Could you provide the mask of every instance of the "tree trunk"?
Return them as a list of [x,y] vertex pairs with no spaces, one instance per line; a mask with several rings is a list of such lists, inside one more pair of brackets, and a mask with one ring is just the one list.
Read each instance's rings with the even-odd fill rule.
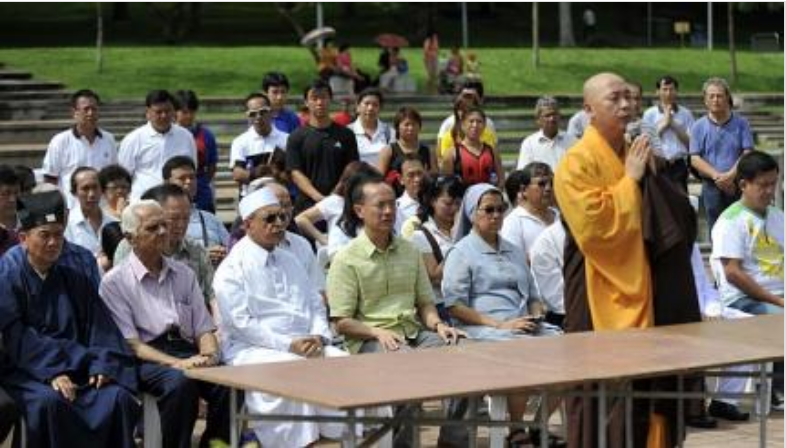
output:
[[572,8],[570,2],[559,2],[560,38],[560,47],[571,47],[575,46],[575,41],[572,22]]
[[103,42],[104,38],[103,33],[103,21],[102,6],[101,2],[96,2],[96,18],[97,22],[96,43],[96,63],[97,73],[102,73],[103,69]]
[[728,2],[727,12],[729,49],[731,66],[731,83],[733,86],[737,84],[738,78],[735,43],[734,24],[734,2]]
[[533,56],[533,68],[538,69],[540,62],[539,49],[539,20],[538,3],[533,1],[532,6],[532,34]]

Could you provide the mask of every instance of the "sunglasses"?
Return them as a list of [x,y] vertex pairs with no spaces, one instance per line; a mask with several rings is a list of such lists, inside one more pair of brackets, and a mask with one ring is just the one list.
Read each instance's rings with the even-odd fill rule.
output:
[[281,210],[281,212],[266,214],[268,215],[260,215],[260,219],[264,222],[268,224],[273,224],[277,221],[282,222],[286,222],[289,218],[289,214]]
[[260,109],[250,110],[246,112],[246,116],[249,118],[259,118],[264,117],[270,114],[270,108],[264,108]]
[[481,211],[485,214],[487,215],[491,215],[495,213],[500,214],[504,214],[507,209],[507,205],[505,204],[501,204],[503,205],[495,206],[488,206],[478,209]]

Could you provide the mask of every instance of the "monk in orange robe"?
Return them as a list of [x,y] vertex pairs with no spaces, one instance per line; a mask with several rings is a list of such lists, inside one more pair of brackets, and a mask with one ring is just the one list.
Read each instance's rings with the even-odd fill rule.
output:
[[[642,231],[642,194],[639,184],[651,159],[651,150],[646,136],[640,136],[628,146],[625,139],[626,125],[633,117],[630,95],[624,79],[612,73],[602,73],[589,78],[584,85],[584,110],[591,121],[582,138],[565,155],[556,170],[554,186],[557,200],[569,233],[569,246],[574,243],[582,256],[584,277],[581,292],[586,322],[578,322],[571,314],[570,301],[577,300],[568,283],[570,261],[566,250],[566,331],[592,330],[597,331],[650,327],[654,324],[651,274]],[[594,410],[589,407],[593,400],[569,399],[568,443],[573,447],[591,447],[596,443],[597,425],[592,424]],[[648,406],[634,409],[634,438],[636,446],[658,447],[667,445],[666,420],[658,414],[649,415]],[[624,442],[623,426],[612,423],[609,438],[611,447]]]

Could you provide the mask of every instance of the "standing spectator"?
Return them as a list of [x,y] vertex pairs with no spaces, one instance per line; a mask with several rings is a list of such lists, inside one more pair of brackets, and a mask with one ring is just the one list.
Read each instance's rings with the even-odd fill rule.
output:
[[97,259],[101,251],[101,238],[102,230],[107,224],[117,221],[114,217],[104,212],[100,206],[102,194],[97,171],[91,167],[79,167],[71,177],[71,194],[77,198],[77,206],[68,213],[68,222],[65,232],[65,236],[68,241],[88,249]]
[[582,38],[585,46],[590,46],[593,42],[595,34],[596,25],[597,21],[595,12],[590,8],[584,10],[582,17],[583,28],[582,29]]
[[161,172],[163,166],[169,158],[179,155],[186,155],[196,162],[197,158],[196,144],[193,137],[189,131],[174,123],[174,99],[170,93],[164,90],[153,90],[146,96],[146,115],[148,123],[130,132],[123,140],[120,146],[118,157],[119,164],[128,170],[133,177],[131,199],[137,199],[150,188],[162,183]]
[[421,142],[419,138],[422,127],[422,119],[420,113],[414,108],[403,106],[396,114],[393,121],[393,125],[397,139],[389,145],[382,148],[380,152],[378,168],[385,177],[387,182],[393,186],[396,193],[400,194],[403,188],[401,181],[401,167],[405,158],[416,157],[420,159],[426,171],[432,175],[436,175],[439,169],[434,152],[430,151],[429,147]]
[[[455,98],[453,105],[453,112],[441,122],[437,135],[437,139],[435,149],[439,163],[447,151],[453,148],[453,130],[456,123],[461,121],[461,113],[467,108],[471,106],[482,107],[484,100],[484,87],[482,82],[477,80],[466,80]],[[496,147],[498,142],[495,125],[491,118],[487,118],[484,140],[491,146]],[[472,98],[469,97],[474,97],[474,103]]]
[[269,72],[264,75],[262,83],[262,90],[268,97],[270,104],[273,123],[277,129],[286,134],[290,134],[300,126],[300,120],[296,113],[285,107],[290,86],[288,79],[285,74],[278,72]]
[[308,125],[297,129],[288,139],[286,153],[286,166],[300,192],[295,202],[295,214],[299,213],[322,199],[332,191],[338,181],[345,166],[352,161],[359,159],[358,150],[355,135],[349,130],[336,125],[330,118],[330,103],[332,99],[332,91],[329,84],[322,80],[315,80],[305,89],[304,96],[310,112]]
[[129,195],[131,190],[132,180],[131,174],[121,166],[116,164],[102,168],[98,175],[100,187],[103,194],[104,211],[119,221],[122,211],[129,202]]
[[501,236],[519,248],[526,259],[537,238],[546,228],[559,219],[559,211],[554,207],[553,184],[553,173],[547,164],[533,161],[521,170],[517,170],[510,174],[505,184],[505,189],[509,202],[515,206],[513,210],[504,220],[500,232]]
[[196,122],[196,114],[199,108],[199,101],[195,92],[191,90],[180,90],[175,93],[176,120],[179,125],[191,132],[194,138],[197,150],[196,195],[193,199],[197,208],[215,214],[214,189],[212,182],[215,176],[218,159],[218,149],[215,137],[211,131],[201,123]]
[[17,244],[19,240],[18,235],[20,225],[17,213],[17,200],[20,194],[20,180],[15,171],[10,167],[6,165],[0,165],[0,256],[2,256],[8,249]]
[[130,205],[123,211],[121,226],[133,250],[124,262],[115,266],[104,278],[100,287],[100,293],[114,320],[137,359],[140,389],[156,397],[161,418],[162,444],[167,447],[190,448],[201,397],[208,402],[206,427],[199,444],[200,448],[207,448],[212,439],[229,442],[229,391],[226,387],[187,378],[185,370],[218,365],[220,358],[216,329],[204,301],[195,274],[187,265],[162,255],[167,237],[167,221],[160,205],[153,200],[142,200]]
[[707,219],[708,228],[711,232],[717,218],[726,208],[737,200],[739,196],[735,183],[737,162],[744,153],[754,149],[754,141],[748,121],[738,114],[732,111],[733,101],[728,83],[723,78],[711,78],[704,82],[702,91],[707,114],[696,121],[690,129],[690,159],[692,167],[696,169],[702,178],[702,189],[701,196]]
[[462,116],[460,123],[461,133],[456,132],[454,149],[447,153],[442,165],[441,172],[448,175],[453,174],[459,175],[466,186],[482,183],[489,183],[493,185],[504,185],[505,177],[498,151],[483,140],[483,136],[486,129],[486,115],[481,108],[470,107]]
[[564,154],[575,142],[573,138],[559,128],[561,117],[558,104],[555,98],[548,96],[538,98],[535,108],[535,116],[539,131],[529,136],[522,141],[517,165],[517,169],[521,169],[532,162],[541,162],[547,164],[553,171]]
[[586,128],[589,124],[589,117],[584,109],[580,109],[571,117],[568,123],[567,134],[575,140],[580,140],[582,137]]
[[232,141],[230,153],[229,166],[232,171],[232,177],[239,186],[241,198],[245,195],[250,182],[264,175],[270,175],[270,166],[275,154],[284,151],[287,145],[288,135],[272,125],[272,114],[271,101],[264,93],[251,93],[246,98],[245,103],[249,129]]
[[427,78],[427,91],[433,94],[436,90],[438,80],[439,64],[439,41],[437,32],[431,28],[427,33],[423,43],[423,55]]
[[358,96],[356,108],[357,118],[349,127],[355,135],[360,160],[374,166],[378,165],[381,150],[395,140],[395,133],[391,126],[379,119],[380,112],[383,105],[383,99],[381,91],[375,88],[364,89]]
[[[48,146],[43,162],[42,169],[45,180],[59,186],[61,191],[66,192],[70,191],[70,178],[76,169],[83,166],[88,166],[99,170],[105,166],[116,163],[118,159],[118,155],[114,136],[98,126],[100,98],[94,91],[83,89],[72,94],[70,101],[74,126],[67,130],[59,133],[53,137]],[[69,210],[76,205],[76,199],[69,194],[65,194]]]
[[625,133],[626,142],[630,145],[636,137],[642,134],[646,134],[653,154],[662,158],[663,155],[661,142],[657,132],[656,127],[647,122],[643,121],[641,107],[643,99],[642,94],[643,88],[637,81],[628,81],[627,86],[631,104],[631,116],[626,127],[626,135]]
[[643,121],[656,128],[661,141],[663,155],[666,160],[665,172],[670,178],[687,192],[689,145],[689,133],[695,119],[689,108],[677,103],[677,95],[679,84],[675,78],[667,75],[659,79],[656,84],[658,103],[644,112]]

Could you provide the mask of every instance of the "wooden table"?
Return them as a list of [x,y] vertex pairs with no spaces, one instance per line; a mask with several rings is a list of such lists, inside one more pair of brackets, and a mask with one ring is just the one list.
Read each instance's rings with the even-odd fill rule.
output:
[[[232,389],[232,443],[237,446],[238,416],[236,411],[236,390],[262,391],[274,395],[348,412],[349,421],[356,422],[354,411],[362,408],[411,403],[454,397],[479,397],[592,383],[600,385],[599,405],[605,410],[604,385],[610,382],[670,375],[682,375],[725,366],[769,362],[783,358],[783,316],[758,316],[744,319],[629,330],[569,334],[559,337],[523,339],[513,341],[476,343],[403,353],[384,353],[254,365],[188,370],[187,375],[193,378],[227,386]],[[599,445],[604,446],[606,440],[599,440]],[[767,421],[762,418],[762,431]]]

